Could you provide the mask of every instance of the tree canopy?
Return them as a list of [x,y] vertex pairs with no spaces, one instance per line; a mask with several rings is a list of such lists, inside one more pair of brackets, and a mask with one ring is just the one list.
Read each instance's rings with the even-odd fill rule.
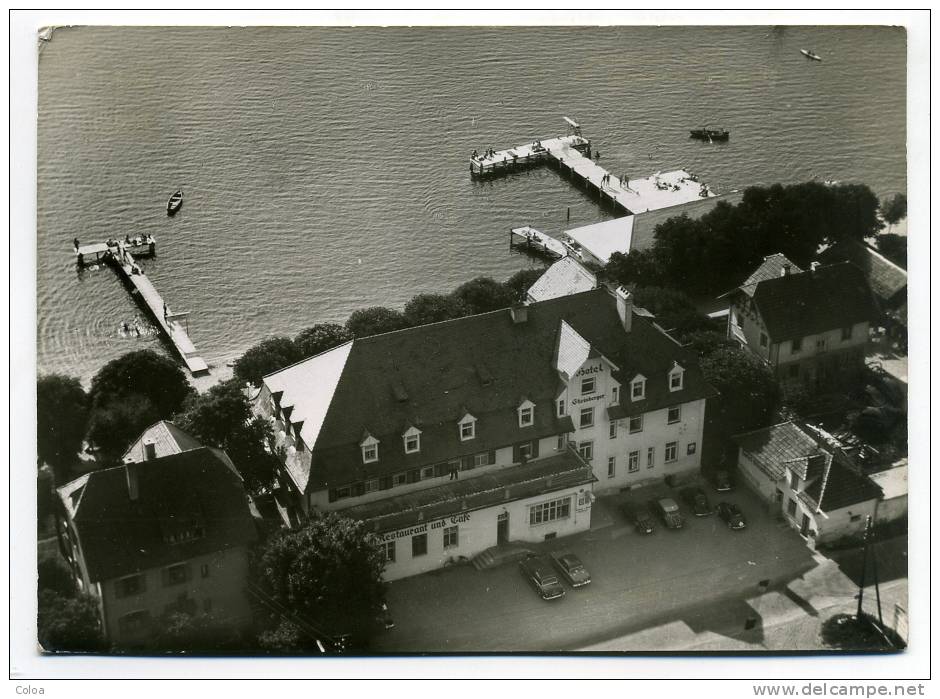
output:
[[265,340],[247,350],[234,364],[234,376],[243,382],[248,382],[256,386],[260,385],[264,376],[302,360],[301,354],[294,342],[289,337],[274,337]]
[[907,216],[907,204],[906,195],[902,193],[898,193],[881,204],[881,209],[882,215],[885,221],[890,224],[895,224]]
[[512,302],[520,302],[525,300],[528,289],[545,273],[546,268],[530,268],[517,271],[504,282],[504,285],[510,293]]
[[465,304],[473,315],[509,307],[514,301],[511,291],[504,285],[488,277],[478,277],[470,281],[463,283],[454,290],[453,296]]
[[349,633],[357,644],[364,643],[371,633],[384,601],[385,587],[381,577],[385,564],[381,541],[364,523],[346,518],[335,512],[313,516],[301,529],[280,531],[264,544],[255,566],[257,584],[264,595],[286,611],[269,619],[267,640],[279,639],[287,645],[282,651],[314,650],[318,634],[333,637]]
[[469,309],[461,300],[452,296],[447,296],[439,294],[420,294],[413,297],[404,307],[404,318],[408,326],[416,326],[448,320],[468,315]]
[[99,652],[105,648],[99,620],[97,601],[86,593],[66,597],[50,589],[39,590],[38,621],[38,641],[43,648],[48,651],[81,652]]
[[351,340],[353,336],[344,326],[333,323],[324,323],[315,325],[300,332],[294,340],[294,342],[301,359],[317,355]]
[[657,322],[660,326],[669,331],[679,340],[684,342],[687,334],[711,329],[711,324],[708,319],[696,309],[691,299],[684,293],[675,289],[660,287],[637,287],[633,292],[635,304],[652,312],[656,317]]
[[354,337],[363,337],[390,332],[404,328],[407,324],[402,313],[392,309],[379,306],[356,310],[350,316],[345,325],[347,331]]
[[883,255],[896,264],[906,269],[907,267],[907,237],[891,233],[882,233],[877,236],[876,241],[877,248]]
[[62,474],[75,459],[76,453],[80,450],[88,428],[89,400],[78,379],[60,374],[51,374],[38,377],[37,382],[37,438],[39,459],[53,467],[57,474]]

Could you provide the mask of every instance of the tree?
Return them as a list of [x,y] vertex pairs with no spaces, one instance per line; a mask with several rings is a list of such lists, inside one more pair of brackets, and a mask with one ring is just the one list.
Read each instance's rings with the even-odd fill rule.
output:
[[206,445],[224,449],[231,459],[250,490],[255,492],[272,484],[277,468],[277,458],[266,450],[265,445],[270,443],[273,436],[270,425],[262,418],[253,416],[247,397],[243,391],[239,380],[234,378],[211,387],[206,393],[191,396],[176,419],[178,426],[187,431]]
[[384,307],[372,307],[356,310],[350,316],[345,325],[347,331],[354,337],[360,338],[395,331],[407,327],[404,317],[400,312]]
[[171,611],[155,620],[152,640],[149,646],[155,651],[181,653],[218,654],[242,649],[239,634],[232,626],[205,614],[191,614],[181,611]]
[[503,285],[509,291],[512,301],[516,302],[520,302],[525,300],[528,289],[545,273],[546,268],[531,268],[520,270],[515,273],[506,280]]
[[682,338],[683,345],[692,351],[700,358],[708,356],[721,349],[733,349],[739,347],[735,341],[728,338],[725,334],[710,330],[702,330],[686,333]]
[[301,353],[293,341],[286,337],[274,337],[265,340],[247,350],[234,364],[234,376],[243,382],[248,382],[256,386],[261,385],[264,376],[279,370],[303,359]]
[[74,597],[79,593],[71,572],[58,556],[47,555],[41,557],[38,561],[38,591],[50,591],[64,598]]
[[117,461],[127,447],[149,426],[162,419],[171,417],[158,411],[147,397],[135,394],[127,394],[93,410],[88,436],[89,441],[99,448],[102,460],[109,462]]
[[[381,577],[385,564],[381,541],[363,522],[351,520],[336,513],[314,515],[301,529],[280,531],[264,544],[254,567],[258,585],[265,596],[285,612],[273,615],[267,624],[268,638],[290,639],[289,647],[279,649],[286,652],[298,650],[298,644],[305,650],[315,651],[316,634],[327,638],[349,633],[357,646],[364,645],[371,634],[384,601],[385,587]],[[300,628],[302,636],[291,630],[291,626]]]
[[88,428],[89,406],[89,399],[78,379],[60,374],[50,374],[37,378],[37,440],[39,461],[49,464],[56,471],[57,480],[61,480],[67,473],[68,466],[76,459],[76,453],[80,450]]
[[129,396],[142,396],[148,400],[159,419],[168,417],[178,410],[187,396],[193,391],[181,369],[171,359],[150,350],[140,350],[129,353],[109,362],[96,374],[91,383],[90,397],[93,409],[103,408]]
[[460,285],[453,293],[454,297],[464,303],[472,314],[479,314],[509,307],[514,300],[510,291],[503,285],[488,277],[479,277]]
[[302,359],[317,355],[345,343],[352,339],[352,334],[341,325],[333,323],[325,323],[315,325],[300,332],[293,341]]
[[446,296],[438,294],[419,294],[412,298],[404,307],[404,317],[406,324],[412,327],[462,317],[469,314],[469,310],[463,302],[452,296]]
[[712,327],[710,321],[696,309],[691,299],[684,293],[675,289],[660,287],[639,287],[634,290],[634,304],[648,310],[656,316],[658,324],[670,331],[678,338],[684,338],[685,334],[708,330]]
[[39,591],[38,620],[38,639],[41,646],[47,651],[80,652],[99,652],[105,648],[98,613],[98,607],[95,598],[83,592],[72,597],[64,597],[52,590],[47,589]]
[[604,277],[620,285],[658,286],[665,283],[665,278],[653,250],[633,250],[626,254],[616,252],[612,253],[604,271]]
[[886,222],[893,225],[897,223],[907,216],[907,204],[906,195],[902,193],[897,193],[890,199],[882,202],[881,207],[882,216]]
[[907,268],[907,237],[890,233],[880,233],[876,239],[876,244],[879,251],[886,257],[895,263],[902,267]]
[[858,184],[845,184],[832,186],[835,199],[835,204],[833,216],[830,223],[834,226],[829,238],[836,239],[843,237],[853,238],[859,240],[875,235],[882,229],[883,223],[878,219],[879,203],[877,197],[866,185]]
[[713,352],[701,360],[700,364],[704,377],[709,384],[718,391],[719,395],[711,400],[707,414],[714,429],[713,433],[720,439],[726,439],[732,435],[765,426],[769,423],[779,400],[779,389],[772,373],[756,356],[745,350],[725,348]]

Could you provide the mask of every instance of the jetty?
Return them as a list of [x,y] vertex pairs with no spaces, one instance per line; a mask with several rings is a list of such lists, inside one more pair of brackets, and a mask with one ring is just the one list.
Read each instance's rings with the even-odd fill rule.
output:
[[554,260],[560,259],[568,254],[568,250],[563,242],[529,226],[510,229],[510,249],[520,249],[528,253]]
[[95,262],[104,262],[110,265],[135,292],[177,352],[192,375],[196,376],[209,373],[208,364],[198,353],[188,334],[188,312],[173,312],[138,264],[136,258],[156,256],[156,241],[150,236],[127,241],[111,241],[75,247],[77,261],[80,266],[90,263],[93,255]]

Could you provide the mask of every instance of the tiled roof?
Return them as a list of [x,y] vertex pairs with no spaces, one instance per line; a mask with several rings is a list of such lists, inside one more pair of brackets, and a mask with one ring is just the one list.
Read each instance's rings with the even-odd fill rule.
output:
[[[59,489],[59,493],[75,524],[90,577],[94,581],[102,581],[155,567],[161,567],[202,555],[249,543],[256,539],[256,531],[241,480],[214,450],[202,447],[148,461],[92,472]],[[205,535],[194,540],[170,544],[167,539],[168,534],[201,526]],[[133,502],[129,497],[127,471],[128,467],[136,469],[139,495]]]
[[574,258],[567,256],[551,265],[529,289],[527,293],[530,299],[537,302],[594,289],[597,285],[597,277]]
[[122,462],[140,462],[146,460],[143,443],[149,440],[154,443],[157,458],[203,447],[201,443],[192,436],[171,422],[163,420],[147,428],[135,442],[129,446],[122,458]]
[[734,436],[734,440],[749,458],[767,475],[773,480],[777,480],[785,476],[787,467],[792,467],[820,451],[815,440],[792,422],[786,422],[773,426]]
[[704,198],[665,208],[635,214],[629,241],[629,250],[644,250],[652,248],[655,240],[655,228],[670,218],[685,215],[692,219],[697,219],[711,211],[721,202],[725,202],[730,205],[737,205],[743,197],[743,191],[735,191],[727,194]]
[[877,309],[873,296],[861,271],[849,262],[820,267],[812,271],[779,276],[757,283],[753,298],[761,317],[766,325],[769,336],[774,343],[845,327],[864,321],[871,321],[877,317]]
[[452,514],[485,508],[497,504],[533,497],[541,493],[551,493],[566,488],[590,483],[595,480],[591,467],[569,449],[559,455],[530,462],[521,466],[493,471],[473,478],[451,481],[446,485],[388,498],[342,510],[345,516],[373,523],[376,531],[390,531],[425,522],[429,522]]
[[883,497],[882,489],[867,476],[855,470],[849,458],[843,454],[837,452],[827,461],[828,467],[819,477],[809,483],[804,491],[799,494],[801,499],[812,508],[824,512],[829,512]]
[[[292,475],[310,491],[369,479],[558,433],[572,431],[571,419],[556,417],[555,400],[562,386],[555,362],[562,321],[620,369],[618,379],[640,373],[647,377],[647,398],[635,407],[649,409],[667,400],[671,406],[713,395],[693,357],[641,315],[633,313],[631,333],[623,332],[612,293],[603,288],[528,305],[526,321],[515,323],[506,309],[354,340],[343,347],[344,361],[329,362],[321,355],[264,378],[272,390],[282,390],[282,404],[295,406],[290,419],[303,421],[304,442],[312,450],[310,473]],[[365,428],[379,440],[379,462],[363,465],[359,443]],[[404,455],[402,433],[410,423],[422,429],[420,453]],[[476,439],[460,441],[456,422],[468,411],[477,418]],[[520,429],[516,411],[523,395],[535,404],[534,425]],[[675,360],[686,368],[683,390],[672,393],[668,391],[667,374]]]
[[835,244],[821,254],[820,259],[826,262],[850,262],[864,273],[872,290],[882,300],[894,304],[906,298],[907,278],[906,270],[889,260],[873,248],[859,241],[847,240]]

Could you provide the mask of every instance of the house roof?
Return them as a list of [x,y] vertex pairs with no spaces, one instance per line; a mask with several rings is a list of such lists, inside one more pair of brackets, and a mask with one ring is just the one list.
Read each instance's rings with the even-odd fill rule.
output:
[[732,438],[748,457],[753,462],[767,475],[774,480],[785,477],[787,467],[820,452],[816,441],[793,422],[787,422],[737,435]]
[[869,476],[882,490],[886,500],[902,497],[908,495],[908,470],[906,460],[904,464],[871,474]]
[[[93,581],[102,581],[156,567],[161,567],[202,555],[250,543],[256,539],[256,531],[241,480],[214,450],[202,447],[155,459],[91,472],[57,490],[76,528],[89,574]],[[204,533],[202,537],[179,543],[168,543],[168,535],[201,526]],[[139,496],[133,502],[128,496],[128,468],[136,470]]]
[[862,242],[853,240],[844,240],[833,245],[820,255],[820,259],[826,262],[848,262],[859,268],[864,274],[872,290],[881,300],[892,304],[903,301],[906,297],[907,279],[907,271],[887,258],[870,246]]
[[820,267],[812,271],[779,276],[758,282],[752,296],[773,343],[819,333],[877,318],[877,309],[873,296],[861,271],[849,262]]
[[824,512],[829,512],[883,497],[881,488],[867,476],[857,471],[848,456],[836,451],[827,462],[827,468],[820,476],[809,482],[804,491],[800,492],[799,496],[809,507]]
[[597,277],[574,258],[567,255],[551,265],[533,285],[529,288],[527,293],[530,300],[537,302],[590,290],[597,287]]
[[701,198],[688,202],[665,208],[652,210],[636,214],[633,220],[628,250],[644,250],[652,248],[655,240],[655,230],[657,226],[674,217],[685,215],[692,219],[697,219],[711,211],[721,202],[725,202],[730,205],[737,205],[743,197],[743,191],[737,191],[712,197]]
[[137,440],[128,447],[122,458],[122,462],[140,462],[146,460],[144,449],[144,443],[151,440],[154,444],[157,458],[202,447],[201,443],[191,435],[169,421],[163,420],[147,427]]
[[[602,288],[531,304],[524,322],[515,323],[506,309],[354,340],[335,350],[340,361],[325,359],[327,353],[267,376],[264,383],[281,393],[281,404],[295,406],[290,419],[303,421],[303,439],[312,452],[310,461],[291,472],[297,486],[308,491],[388,475],[424,465],[573,430],[570,417],[556,418],[555,400],[563,384],[555,365],[563,321],[591,347],[592,353],[602,355],[620,369],[614,376],[623,383],[638,372],[648,377],[647,398],[633,407],[650,410],[665,400],[674,405],[714,395],[698,368],[696,358],[680,347],[648,319],[634,311],[630,333],[623,331],[613,294]],[[363,465],[359,443],[365,428],[380,441],[378,462]],[[401,433],[410,422],[423,430],[420,454],[404,454]],[[468,411],[477,418],[476,439],[460,441],[456,422]],[[535,404],[534,425],[520,429],[516,410],[522,395]],[[682,391],[668,391],[667,375],[675,360],[687,369]]]
[[632,230],[635,216],[629,215],[568,230],[566,234],[578,243],[600,261],[606,264],[613,252],[628,253],[631,249],[631,242]]

